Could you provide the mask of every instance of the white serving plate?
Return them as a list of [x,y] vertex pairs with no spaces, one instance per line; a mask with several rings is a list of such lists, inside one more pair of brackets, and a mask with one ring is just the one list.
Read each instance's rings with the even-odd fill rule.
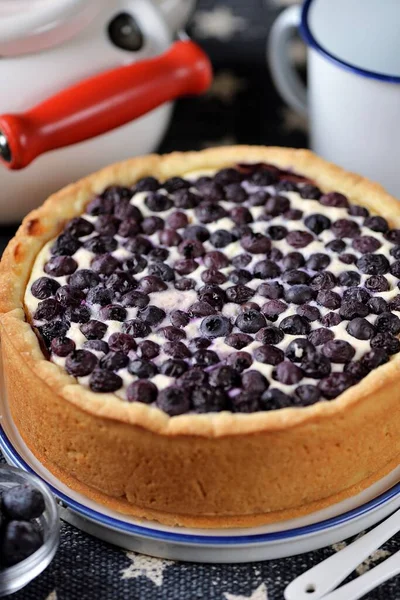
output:
[[307,516],[261,527],[229,529],[195,529],[165,526],[159,523],[140,520],[113,511],[72,490],[51,474],[35,457],[25,444],[11,419],[3,393],[0,402],[1,424],[0,429],[0,447],[8,463],[40,476],[48,485],[61,502],[61,517],[78,528],[98,538],[126,549],[162,558],[194,562],[219,563],[243,563],[291,556],[324,547],[354,535],[378,522],[400,507],[400,466],[385,477],[358,495]]

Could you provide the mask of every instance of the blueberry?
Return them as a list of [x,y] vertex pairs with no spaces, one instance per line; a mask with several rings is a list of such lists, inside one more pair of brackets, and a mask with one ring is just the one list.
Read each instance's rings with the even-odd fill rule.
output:
[[103,340],[99,340],[95,339],[96,340],[88,340],[84,342],[83,347],[85,349],[91,350],[105,354],[109,353],[109,348],[108,343]]
[[149,361],[137,358],[129,362],[128,369],[129,373],[136,376],[141,379],[148,379],[154,377],[158,372],[157,366],[153,363]]
[[251,413],[256,412],[260,410],[259,396],[252,393],[247,390],[243,390],[231,398],[232,406],[232,412],[247,413]]
[[114,332],[109,338],[108,341],[109,349],[115,352],[123,352],[124,354],[128,354],[130,350],[136,350],[136,343],[133,337],[125,333]]
[[181,236],[176,230],[168,228],[158,232],[159,241],[163,246],[171,247],[178,246],[182,240]]
[[55,299],[51,298],[47,298],[39,303],[33,315],[33,318],[38,321],[50,321],[56,318],[60,315],[63,310],[61,306]]
[[52,255],[67,255],[71,256],[80,248],[81,244],[79,240],[68,233],[64,233],[59,235],[53,245],[51,246],[50,251]]
[[235,207],[231,210],[229,215],[233,222],[239,225],[250,223],[253,221],[252,215],[248,208],[242,206],[238,207]]
[[281,240],[285,238],[288,232],[288,231],[285,227],[277,225],[273,225],[269,227],[268,226],[267,232],[268,236],[273,240]]
[[341,298],[339,294],[330,290],[322,290],[319,291],[316,299],[317,303],[329,309],[334,310],[341,306]]
[[254,395],[258,397],[267,389],[269,385],[268,381],[259,371],[253,370],[246,370],[242,375],[242,385],[243,389]]
[[201,301],[193,303],[190,307],[189,305],[188,313],[190,317],[202,317],[214,315],[216,311],[215,307],[205,301],[201,300]]
[[207,284],[215,284],[219,285],[225,283],[227,279],[225,275],[216,269],[214,268],[209,268],[211,269],[207,269],[202,272],[201,277],[202,281]]
[[226,297],[228,301],[233,303],[242,304],[250,300],[254,296],[255,292],[254,290],[246,286],[241,284],[237,284],[226,289]]
[[308,340],[304,338],[296,338],[290,342],[286,349],[285,353],[287,358],[293,362],[301,362],[307,357],[311,358],[315,355],[316,351],[314,345]]
[[90,320],[80,326],[80,330],[84,335],[88,339],[102,339],[104,336],[108,328],[106,324],[100,321],[96,320]]
[[395,311],[400,311],[400,295],[397,295],[390,301],[389,306],[390,310]]
[[388,291],[390,290],[390,285],[386,278],[382,275],[375,275],[377,276],[372,276],[367,279],[364,284],[367,289],[374,293],[378,293]]
[[355,287],[359,285],[361,279],[360,274],[356,271],[345,271],[341,273],[340,273],[338,277],[338,282],[340,286],[347,287]]
[[160,391],[156,403],[158,407],[170,416],[176,416],[188,412],[190,409],[190,399],[187,391],[180,387],[175,386],[171,386]]
[[144,191],[155,191],[159,189],[160,185],[159,181],[156,178],[149,176],[140,179],[133,188],[132,193],[136,193]]
[[348,265],[352,264],[356,264],[357,260],[357,258],[354,254],[348,253],[343,253],[343,254],[339,256],[339,261],[343,263]]
[[185,228],[188,224],[189,223],[188,218],[185,213],[184,213],[180,211],[175,211],[168,216],[166,221],[168,226],[172,229],[178,229]]
[[225,217],[229,216],[228,212],[220,205],[216,203],[209,201],[202,201],[195,209],[195,213],[197,218],[200,223],[208,224],[216,221]]
[[140,379],[135,381],[129,385],[126,392],[128,402],[140,402],[145,404],[149,404],[156,401],[158,390],[154,383],[144,380]]
[[364,355],[361,360],[362,363],[369,371],[374,369],[383,364],[387,363],[389,359],[388,353],[384,349],[380,347],[376,347],[369,352]]
[[285,334],[296,335],[307,335],[310,331],[311,328],[308,320],[298,315],[292,315],[283,319],[279,325],[281,329]]
[[173,204],[172,200],[166,195],[156,191],[157,192],[152,192],[147,195],[144,202],[148,209],[154,212],[163,212],[171,208]]
[[243,269],[238,269],[230,272],[228,277],[231,282],[235,284],[242,284],[244,285],[249,282],[252,278],[252,276],[247,270]]
[[273,216],[277,216],[285,212],[290,208],[290,203],[289,199],[284,196],[280,195],[276,195],[267,199],[265,205],[265,209],[266,213]]
[[323,271],[325,272],[319,273],[312,278],[309,285],[313,290],[317,291],[326,290],[330,290],[334,288],[337,284],[337,280],[335,276],[329,271]]
[[268,252],[271,248],[271,241],[265,236],[260,233],[249,232],[251,233],[247,233],[241,238],[240,243],[244,250],[252,254],[264,254]]
[[130,335],[135,338],[139,337],[141,338],[145,337],[150,334],[151,330],[149,325],[145,322],[138,319],[130,319],[132,320],[125,321],[122,326],[122,332]]
[[284,272],[282,276],[282,281],[289,284],[289,285],[306,284],[310,281],[311,277],[305,272],[300,270],[295,269]]
[[203,337],[196,337],[191,339],[189,343],[189,346],[191,350],[196,351],[200,349],[204,349],[208,348],[211,344],[211,340],[208,339]]
[[[97,304],[101,306],[104,306],[111,303],[112,297],[111,291],[105,288],[101,284],[90,289],[87,294],[86,301],[89,304]],[[75,288],[69,288],[74,292],[80,292]]]
[[198,205],[202,197],[192,192],[188,189],[178,189],[174,194],[173,200],[176,207],[179,208],[189,209],[194,208]]
[[256,340],[264,344],[278,344],[283,340],[284,336],[283,332],[278,328],[274,326],[268,326],[264,327],[258,331],[255,337]]
[[179,359],[168,359],[162,364],[160,368],[160,372],[164,375],[171,377],[180,377],[187,371],[188,367],[187,363],[183,360]]
[[373,254],[367,253],[357,260],[357,267],[362,273],[372,275],[382,275],[388,272],[390,267],[389,263],[387,259],[384,255],[380,254]]
[[[172,311],[169,316],[171,322],[174,327],[174,329],[178,327],[184,327],[189,324],[190,320],[190,319],[189,315],[185,312],[181,310],[177,309]],[[186,337],[186,335],[183,331],[179,331],[181,336]]]
[[284,292],[283,286],[279,283],[274,281],[275,282],[267,282],[261,283],[257,290],[257,294],[271,299],[278,299],[282,297]]
[[248,197],[247,201],[250,206],[264,206],[271,195],[267,192],[264,190],[258,190],[256,191],[251,193]]
[[283,392],[275,388],[271,388],[264,392],[261,398],[261,409],[266,411],[271,410],[275,410],[289,407],[293,405],[293,404],[289,396]]
[[211,386],[215,387],[219,387],[229,389],[233,387],[238,387],[240,384],[240,377],[236,370],[231,367],[226,365],[223,365],[212,370],[209,375],[209,381]]
[[114,351],[116,352],[111,351],[102,358],[101,359],[99,364],[100,368],[105,369],[110,371],[114,371],[118,370],[127,366],[129,360],[127,355],[120,351]]
[[236,350],[240,350],[251,343],[252,343],[253,339],[251,336],[243,333],[235,333],[228,335],[225,339],[225,343],[230,346],[236,349]]
[[77,238],[82,237],[89,235],[93,232],[94,228],[93,224],[89,221],[81,217],[77,217],[70,220],[65,229],[65,233],[67,233],[72,236]]
[[202,367],[206,367],[210,366],[219,362],[219,358],[215,351],[210,350],[202,349],[194,353],[192,358],[195,365]]
[[99,216],[95,222],[94,225],[96,232],[103,236],[112,237],[117,233],[120,222],[120,219],[118,219],[114,216],[105,214]]
[[275,189],[279,191],[298,191],[298,187],[296,183],[295,182],[288,179],[282,179],[275,185]]
[[124,241],[124,246],[129,252],[136,253],[140,255],[147,254],[153,249],[153,245],[151,241],[147,238],[140,235],[138,235],[132,238],[128,238],[125,243]]
[[340,395],[355,383],[354,379],[351,374],[343,372],[335,372],[325,378],[321,380],[318,387],[323,396],[328,399],[334,399]]
[[349,204],[348,200],[346,196],[338,192],[331,192],[322,195],[319,200],[322,205],[326,206],[342,208],[348,208]]
[[78,323],[85,323],[89,321],[91,316],[91,310],[86,306],[82,305],[80,306],[69,306],[65,311],[64,316],[67,321]]
[[142,256],[138,254],[132,254],[128,259],[124,261],[122,266],[125,271],[133,275],[142,272],[147,266],[147,260]]
[[107,236],[102,236],[98,235],[87,240],[83,243],[84,248],[96,254],[104,254],[116,250],[118,244],[115,238]]
[[130,199],[132,196],[132,192],[130,188],[116,185],[117,186],[110,186],[105,189],[103,193],[103,197],[113,201],[114,205],[120,201]]
[[64,321],[57,320],[46,324],[38,328],[40,333],[44,340],[47,345],[49,345],[52,339],[58,337],[62,337],[66,335],[69,329],[69,324]]
[[374,349],[379,348],[384,350],[390,355],[398,353],[400,350],[400,341],[395,336],[388,332],[377,333],[370,341],[371,347]]
[[127,218],[120,223],[118,230],[118,235],[125,238],[130,238],[135,236],[140,233],[141,229],[138,222],[131,218]]
[[300,196],[304,199],[310,199],[317,200],[321,197],[322,193],[320,189],[317,187],[311,184],[306,184],[301,187],[299,192]]
[[308,321],[312,322],[317,320],[320,319],[321,315],[320,310],[315,306],[313,306],[308,304],[304,304],[299,306],[296,310],[297,314],[302,317],[306,318]]
[[195,387],[192,392],[191,397],[194,410],[198,413],[220,412],[220,411],[228,409],[229,403],[229,399],[225,391],[220,388],[210,387],[202,385],[201,387]]
[[400,334],[400,318],[390,312],[386,312],[378,316],[374,324],[377,331],[380,332],[389,332],[395,335]]
[[390,270],[391,274],[398,278],[400,278],[400,260],[397,260],[390,265]]
[[307,303],[315,297],[315,293],[309,286],[305,285],[295,285],[285,290],[285,300],[289,303],[293,303],[298,305]]
[[[366,304],[371,296],[370,292],[363,288],[353,287],[348,289],[343,292],[343,298],[345,302],[353,301],[362,303]],[[364,315],[358,315],[361,316],[366,316]]]
[[386,232],[384,236],[386,240],[387,240],[393,244],[399,245],[400,243],[400,229],[392,229],[387,232]]
[[322,327],[311,331],[307,339],[315,346],[319,346],[324,344],[328,342],[334,338],[334,333],[330,330],[326,328]]
[[155,247],[149,252],[148,257],[149,260],[157,262],[163,262],[167,260],[170,254],[170,253],[168,249],[164,247],[158,246],[159,247]]
[[368,315],[369,311],[368,306],[362,302],[360,302],[353,300],[344,301],[339,311],[339,315],[344,319],[349,320],[353,319],[357,317],[364,317]]
[[114,257],[110,254],[103,254],[95,256],[95,257],[91,263],[91,268],[95,273],[100,274],[111,275],[119,266],[119,261]]
[[2,558],[2,562],[7,568],[20,562],[32,554],[42,546],[43,541],[41,533],[37,528],[34,523],[23,521],[10,521],[5,525],[0,547],[0,551]]
[[310,229],[314,234],[318,235],[331,227],[331,222],[329,218],[324,215],[320,214],[312,214],[304,219],[304,223],[308,229]]
[[362,206],[356,205],[350,205],[349,209],[348,210],[348,214],[352,216],[363,217],[368,217],[369,215],[369,210],[366,208]]
[[259,362],[273,365],[277,365],[284,360],[284,354],[282,350],[270,344],[265,344],[254,350],[254,359]]
[[93,371],[97,364],[97,359],[95,355],[90,352],[86,350],[76,350],[66,357],[65,367],[68,373],[76,377],[82,377],[88,375]]
[[374,326],[365,319],[360,317],[358,317],[351,320],[347,326],[346,331],[351,335],[357,339],[365,340],[369,339],[374,335],[375,331]]
[[138,291],[130,291],[123,295],[120,299],[120,305],[127,307],[132,307],[143,308],[148,305],[150,299],[148,295]]
[[252,174],[250,179],[253,184],[262,187],[269,186],[277,182],[277,176],[275,171],[267,167],[263,166],[261,169],[256,171]]
[[338,219],[332,224],[331,229],[336,238],[353,238],[357,237],[360,233],[360,229],[357,223],[349,219]]
[[138,224],[143,220],[143,216],[139,209],[135,206],[130,203],[128,199],[123,199],[115,204],[114,214],[120,221],[135,220]]
[[305,376],[315,379],[321,379],[329,375],[331,371],[331,364],[329,359],[321,354],[316,353],[310,354],[305,355],[300,364],[300,366]]
[[34,281],[31,287],[31,292],[34,297],[38,299],[43,300],[52,296],[56,293],[60,285],[57,281],[48,277],[41,277]]
[[389,229],[389,227],[387,221],[383,217],[377,216],[370,216],[366,218],[364,222],[364,226],[367,227],[373,231],[377,232],[386,233]]
[[123,381],[120,376],[113,372],[109,370],[95,369],[92,373],[89,380],[89,385],[90,389],[94,392],[101,393],[111,393],[116,391],[122,387]]
[[168,288],[167,284],[161,279],[158,277],[153,275],[149,275],[142,278],[139,283],[138,287],[140,291],[146,295],[150,293],[163,291]]
[[250,354],[246,352],[242,351],[237,351],[239,352],[229,354],[227,358],[227,364],[240,373],[251,366],[253,360]]
[[163,229],[165,224],[163,219],[159,216],[151,215],[152,216],[145,217],[141,224],[143,232],[147,235],[153,235],[155,232]]
[[163,345],[163,349],[166,354],[174,358],[179,359],[189,358],[191,355],[190,351],[183,342],[177,341],[168,341]]
[[247,333],[255,333],[259,330],[266,325],[265,317],[261,313],[256,310],[246,310],[239,315],[236,320],[235,324],[242,332]]
[[75,342],[71,339],[67,337],[63,336],[64,337],[60,337],[54,338],[51,342],[51,351],[58,356],[65,357],[72,352],[75,348]]
[[353,358],[355,354],[355,350],[352,345],[347,342],[343,340],[337,339],[333,339],[326,342],[322,349],[322,353],[334,363],[345,363],[349,362]]
[[325,247],[335,253],[340,254],[346,249],[346,243],[341,239],[334,239],[326,244]]
[[235,183],[239,183],[242,179],[242,176],[239,171],[233,168],[223,168],[216,173],[214,177],[215,182],[221,185],[226,185]]
[[363,362],[359,361],[349,362],[344,366],[344,371],[352,376],[354,380],[358,382],[362,379],[369,373],[369,369]]
[[53,256],[44,266],[44,271],[49,275],[55,277],[59,277],[69,275],[76,271],[78,264],[72,257],[68,256]]
[[2,514],[9,520],[28,521],[40,517],[45,509],[45,502],[42,494],[38,489],[27,483],[16,485],[2,492]]
[[303,378],[303,374],[300,368],[292,362],[288,361],[281,361],[277,366],[275,375],[277,380],[286,385],[292,385],[297,383]]
[[370,312],[374,314],[381,314],[388,311],[389,309],[387,302],[382,298],[378,297],[374,297],[369,299],[367,305]]
[[310,256],[306,262],[306,267],[311,270],[316,271],[322,271],[326,269],[329,265],[331,261],[329,256],[323,253],[315,253],[310,255]]
[[270,260],[263,260],[258,262],[254,265],[253,272],[253,277],[260,279],[270,279],[278,277],[281,271],[277,264]]
[[[283,271],[290,271],[298,269],[305,265],[305,260],[302,254],[298,252],[289,252],[284,258],[282,262],[282,267]],[[300,281],[296,283],[301,283]]]
[[209,315],[204,318],[200,326],[201,333],[206,337],[209,338],[223,337],[229,334],[231,330],[232,326],[228,318],[218,315]]
[[150,340],[144,340],[138,344],[137,354],[141,358],[146,360],[150,360],[158,356],[160,351],[160,346],[156,343]]
[[381,247],[381,243],[375,237],[363,235],[364,236],[357,237],[353,239],[352,246],[355,250],[363,254],[372,253],[379,249]]
[[228,231],[220,229],[211,234],[210,238],[210,242],[214,247],[219,248],[223,248],[235,241],[232,234]]
[[187,180],[178,176],[174,176],[164,181],[162,186],[167,192],[172,194],[178,190],[183,189],[187,189],[191,187],[191,183]]
[[262,305],[261,312],[265,315],[268,320],[272,321],[276,321],[279,315],[286,311],[287,305],[283,302],[279,300],[271,300]]
[[69,277],[68,284],[72,287],[76,288],[80,290],[87,290],[94,287],[98,285],[100,281],[100,276],[89,269],[83,269],[76,271]]
[[129,273],[125,272],[116,272],[109,276],[105,280],[105,284],[112,294],[118,298],[120,297],[137,286],[137,282]]
[[304,248],[314,240],[313,236],[307,232],[303,231],[290,231],[286,237],[286,240],[289,245],[295,248]]
[[101,214],[112,214],[114,209],[114,204],[113,200],[111,196],[107,197],[107,196],[102,195],[96,197],[87,205],[86,210],[87,213],[93,216],[97,216]]
[[204,265],[209,268],[220,269],[227,267],[229,264],[229,260],[222,252],[218,251],[212,251],[205,254],[204,259]]
[[108,320],[119,321],[121,322],[125,320],[127,316],[127,310],[121,306],[115,304],[112,304],[102,307],[99,312],[99,315],[102,320]]

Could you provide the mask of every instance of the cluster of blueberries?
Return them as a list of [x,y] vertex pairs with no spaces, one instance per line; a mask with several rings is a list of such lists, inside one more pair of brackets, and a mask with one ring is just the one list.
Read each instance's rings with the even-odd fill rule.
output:
[[45,510],[45,503],[41,492],[29,484],[20,484],[7,489],[1,493],[0,510],[0,578],[2,568],[12,566],[20,562],[32,554],[43,545],[43,535],[37,520]]
[[[269,165],[257,164],[221,169],[214,177],[201,176],[195,183],[176,176],[162,183],[153,177],[142,178],[133,188],[110,187],[88,204],[87,213],[97,218],[93,222],[82,216],[70,221],[51,247],[51,256],[44,268],[46,275],[34,281],[30,291],[40,302],[32,318],[51,353],[66,358],[65,369],[76,378],[90,375],[89,386],[94,392],[114,392],[124,385],[118,370],[126,368],[137,378],[127,389],[127,401],[154,402],[171,416],[192,410],[198,412],[227,410],[246,412],[312,404],[321,398],[334,399],[400,350],[400,320],[392,311],[400,311],[400,294],[387,301],[378,294],[391,288],[386,273],[400,278],[400,229],[391,229],[383,217],[371,216],[365,207],[353,205],[339,192],[324,193],[306,178]],[[166,314],[161,293],[157,305],[151,304],[151,294],[172,289],[197,291],[197,301],[184,311],[177,308]],[[348,320],[347,331],[356,340],[369,340],[371,350],[354,362],[355,348],[348,341],[337,339],[330,328]],[[321,213],[306,214],[292,207],[285,193],[293,191],[321,204]],[[326,230],[333,232],[333,239],[325,245],[326,252],[315,252],[306,259],[301,251]],[[254,361],[274,366],[273,379],[284,385],[296,386],[289,395],[259,372]],[[71,322],[78,323],[87,341],[78,350],[68,334]],[[82,269],[73,255],[82,247],[94,254],[90,269]],[[253,231],[252,207],[264,207],[260,220],[266,221],[265,234]],[[129,203],[133,193],[146,192],[145,205],[152,215],[144,217],[139,208]],[[161,365],[153,361],[161,352],[160,344],[145,338],[155,330],[165,339],[161,350],[169,356]],[[174,384],[160,391],[151,380],[158,373],[176,378]],[[212,343],[221,336],[232,351],[222,362]],[[185,328],[192,319],[201,319],[198,336],[186,341]],[[108,319],[122,322],[121,331],[104,340]],[[341,218],[332,222],[325,207],[344,208],[350,218]],[[382,244],[372,233],[379,232],[391,244],[390,257],[378,252]],[[227,217],[232,221],[231,229],[208,229],[207,225]],[[334,255],[344,266],[339,276],[327,270]],[[222,249],[238,241],[242,251],[231,259]],[[238,304],[237,316],[232,319],[222,313],[226,303]],[[131,254],[122,261],[111,254],[121,246]],[[283,350],[277,346],[286,334],[297,337]],[[293,250],[285,254],[273,243],[283,239]],[[296,306],[296,313],[286,316],[274,325],[290,304]],[[170,248],[178,249],[180,258],[169,263]],[[262,344],[250,353],[243,349],[256,340]],[[266,299],[262,307],[251,300],[256,294]],[[201,286],[192,275],[201,264]],[[137,307],[137,317],[128,320],[128,308]],[[292,229],[298,221],[303,221],[307,230]],[[261,281],[256,289],[247,285],[253,278]],[[344,365],[341,371],[332,371],[332,363]],[[195,219],[189,224],[187,208],[192,210]],[[300,383],[303,378],[316,379],[315,384]],[[67,284],[60,285],[56,278],[67,276]],[[378,315],[373,324],[365,318],[370,314]],[[157,329],[167,316],[170,324]],[[361,275],[368,276],[361,286]],[[100,359],[93,351],[104,353]],[[92,317],[95,304],[97,319]],[[228,212],[226,202],[233,203]]]

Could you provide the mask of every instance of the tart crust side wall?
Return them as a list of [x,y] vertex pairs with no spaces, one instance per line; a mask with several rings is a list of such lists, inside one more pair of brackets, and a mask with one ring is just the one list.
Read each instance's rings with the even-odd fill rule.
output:
[[286,431],[270,431],[245,435],[210,438],[191,436],[163,436],[140,427],[93,415],[64,399],[51,385],[40,379],[16,350],[7,332],[2,328],[2,351],[7,396],[14,423],[31,450],[68,485],[118,510],[170,524],[210,527],[248,526],[296,516],[322,507],[358,491],[396,466],[400,456],[400,403],[396,389],[372,396],[359,404],[347,415],[339,414],[331,420],[319,419],[312,423],[302,423]]
[[6,250],[0,266],[0,319],[3,359],[9,405],[17,427],[33,452],[74,487],[89,485],[88,494],[97,494],[102,502],[115,502],[121,510],[167,522],[201,524],[218,521],[218,526],[267,522],[268,515],[297,514],[354,493],[382,474],[397,466],[400,449],[400,354],[332,402],[321,402],[303,409],[287,409],[250,415],[231,414],[167,416],[160,410],[137,403],[123,403],[113,394],[94,394],[81,386],[61,368],[45,359],[33,330],[25,320],[23,296],[35,257],[44,244],[61,231],[66,221],[82,213],[92,196],[112,184],[130,185],[141,177],[152,174],[162,179],[201,168],[219,168],[239,162],[269,162],[285,168],[291,168],[313,179],[324,190],[335,189],[348,195],[352,201],[368,207],[373,212],[386,217],[392,226],[400,227],[400,204],[379,186],[327,163],[308,151],[279,148],[231,147],[192,153],[142,157],[114,165],[62,190],[48,199],[42,207],[28,215]]

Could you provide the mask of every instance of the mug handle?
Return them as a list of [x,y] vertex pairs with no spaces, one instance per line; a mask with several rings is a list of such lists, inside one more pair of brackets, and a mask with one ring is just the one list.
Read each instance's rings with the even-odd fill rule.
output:
[[307,115],[307,89],[301,80],[289,58],[288,51],[288,45],[294,31],[297,31],[301,20],[301,8],[298,6],[292,6],[283,11],[276,20],[272,27],[268,41],[267,58],[273,80],[279,92],[288,105],[302,115]]

